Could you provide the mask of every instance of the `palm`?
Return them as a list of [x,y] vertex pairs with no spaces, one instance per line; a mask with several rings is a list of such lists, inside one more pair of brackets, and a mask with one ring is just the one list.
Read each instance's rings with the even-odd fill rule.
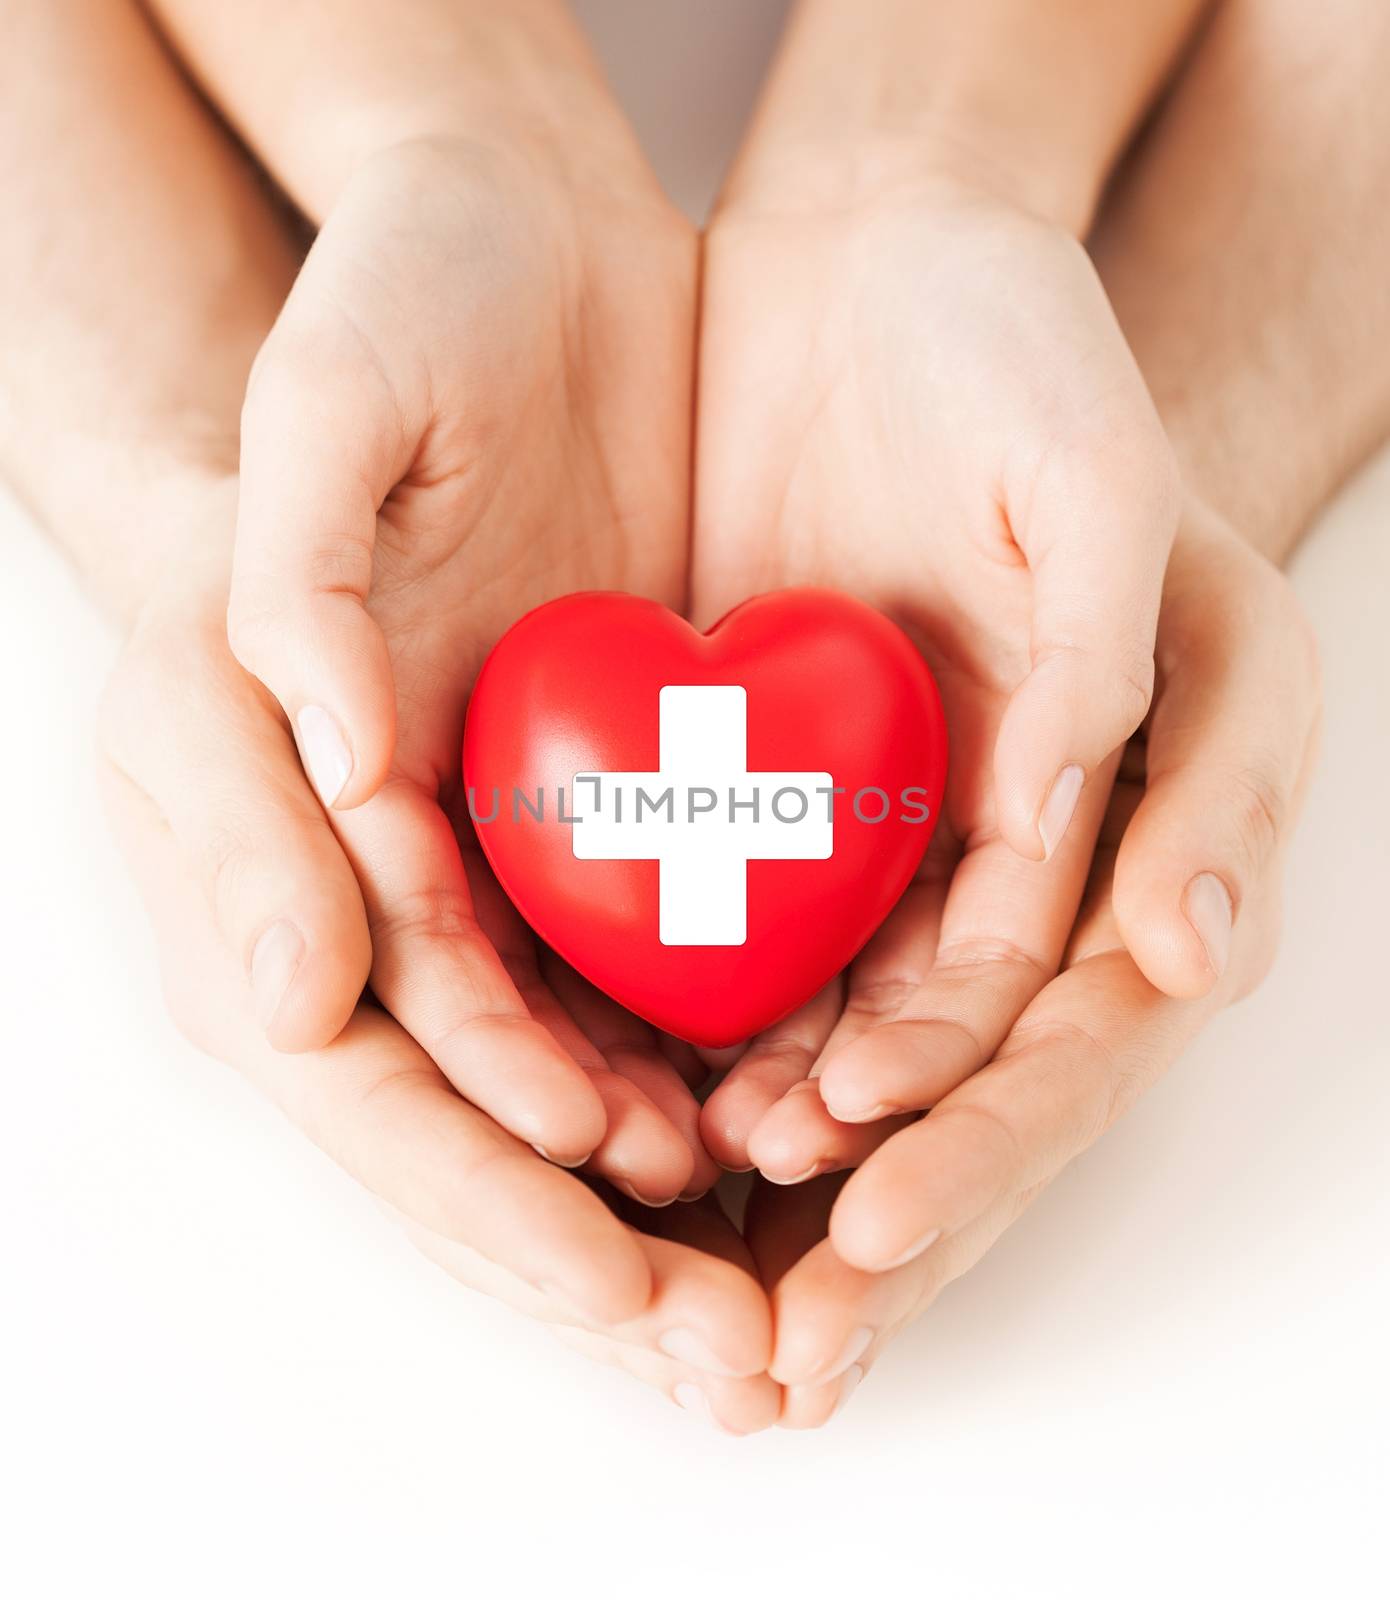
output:
[[425,785],[454,775],[463,705],[480,660],[499,634],[526,609],[577,587],[614,586],[675,600],[685,579],[688,406],[682,362],[693,315],[693,251],[689,237],[653,208],[619,200],[576,207],[550,191],[546,174],[491,160],[426,154],[366,175],[330,221],[296,295],[309,291],[339,324],[335,337],[356,350],[356,366],[379,385],[375,406],[398,444],[391,486],[379,508],[369,606],[389,640],[401,715],[396,757],[400,774]]
[[[332,463],[339,497],[365,509],[361,532],[317,579],[356,588],[386,643],[396,732],[384,780],[365,804],[334,812],[335,827],[361,882],[374,934],[373,988],[463,1090],[512,1129],[563,1159],[589,1146],[568,1133],[595,1108],[541,1051],[517,1051],[506,1036],[520,1000],[599,1089],[609,1125],[598,1168],[636,1193],[661,1199],[713,1179],[694,1132],[694,1104],[643,1028],[605,1010],[568,974],[542,979],[541,953],[485,869],[469,828],[459,767],[465,706],[479,664],[502,631],[531,607],[575,588],[626,588],[678,604],[685,578],[694,239],[649,197],[595,192],[577,201],[540,166],[517,156],[431,149],[400,152],[360,173],[319,236],[270,346],[278,354],[302,339],[315,350],[314,394],[331,382],[360,460],[340,448],[357,481],[343,489],[344,461]],[[622,1057],[622,1080],[605,1070],[605,1051]]]
[[[1071,474],[1084,442],[1073,420],[1105,410],[1126,370],[1090,268],[1076,246],[1031,220],[969,205],[964,208],[899,208],[845,226],[844,219],[741,218],[710,243],[702,364],[702,405],[693,588],[697,612],[706,620],[751,591],[806,581],[849,588],[894,617],[917,642],[940,685],[953,751],[942,816],[917,885],[847,978],[844,1016],[824,1001],[799,1068],[803,1075],[829,1036],[833,1049],[893,1021],[943,1021],[925,1051],[882,1033],[878,1056],[851,1069],[865,1084],[862,1106],[916,1107],[974,1071],[1057,963],[1077,902],[1104,792],[1089,793],[1059,857],[1045,865],[1020,860],[1000,839],[994,752],[1009,701],[1029,671],[1036,589],[1019,530],[1030,503]],[[834,1125],[814,1096],[798,1094],[765,1125],[748,1153],[780,1177],[850,1163],[881,1134]],[[781,1076],[752,1085],[765,1070],[758,1052],[705,1123],[720,1153],[736,1158],[775,1089],[789,1086],[783,1040]]]

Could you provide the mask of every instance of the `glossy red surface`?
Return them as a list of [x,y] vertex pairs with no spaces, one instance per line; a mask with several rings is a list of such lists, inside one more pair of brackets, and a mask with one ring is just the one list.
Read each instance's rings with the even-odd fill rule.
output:
[[[814,993],[858,952],[903,892],[922,858],[939,812],[946,773],[947,740],[938,692],[924,660],[897,626],[859,601],[828,591],[801,588],[760,596],[735,608],[704,636],[660,604],[617,593],[566,596],[526,615],[502,638],[482,668],[471,701],[464,742],[464,773],[480,820],[490,814],[494,787],[501,792],[499,816],[476,829],[502,886],[538,934],[590,981],[637,1014],[686,1040],[709,1046],[735,1044],[785,1015]],[[748,861],[748,939],[739,946],[663,946],[658,939],[658,862],[576,860],[571,825],[556,818],[556,790],[571,796],[576,772],[647,771],[658,767],[659,690],[673,684],[741,685],[747,690],[749,771],[828,771],[848,792],[835,798],[834,853],[824,861]],[[875,825],[856,820],[851,803],[855,792],[872,785],[895,798],[888,820]],[[911,786],[926,791],[927,823],[902,822],[897,797]],[[544,822],[510,804],[512,789],[547,792]],[[882,802],[868,798],[863,810],[873,816]]]

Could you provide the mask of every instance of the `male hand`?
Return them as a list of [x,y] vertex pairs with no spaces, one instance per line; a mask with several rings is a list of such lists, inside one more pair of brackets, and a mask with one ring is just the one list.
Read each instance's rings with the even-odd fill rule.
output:
[[[897,1331],[916,1319],[948,1282],[970,1268],[1048,1183],[1159,1078],[1212,1013],[1251,990],[1265,974],[1277,944],[1283,859],[1315,751],[1320,686],[1312,634],[1283,576],[1243,541],[1197,510],[1176,545],[1158,637],[1159,687],[1146,735],[1131,744],[1112,796],[1082,909],[1060,974],[1037,994],[984,1069],[933,1102],[929,1115],[896,1132],[891,1121],[873,1125],[878,1147],[854,1173],[791,1189],[762,1188],[749,1209],[747,1235],[773,1296],[777,1332],[771,1374],[787,1387],[782,1423],[810,1427],[826,1421]],[[1198,869],[1219,872],[1240,906],[1219,985],[1202,998],[1172,999],[1147,982],[1119,937],[1117,913],[1151,917],[1172,889]]]
[[[171,1013],[197,1046],[242,1071],[310,1137],[381,1200],[418,1246],[460,1280],[552,1325],[594,1358],[614,1363],[731,1432],[751,1432],[774,1421],[781,1393],[765,1374],[771,1347],[770,1311],[746,1250],[711,1201],[647,1213],[607,1187],[558,1170],[462,1097],[426,1052],[371,998],[357,1000],[369,957],[361,895],[298,762],[277,705],[229,654],[223,623],[226,593],[210,571],[206,587],[181,584],[145,609],[122,656],[101,716],[103,786],[113,824],[155,926]],[[313,992],[345,1010],[333,1039],[286,1054],[272,1046],[248,1002],[243,944],[272,907],[294,906],[307,942],[301,972]],[[638,1060],[659,1059],[651,1032],[569,977],[566,997],[592,1039]],[[229,482],[183,519],[212,546],[235,487]]]

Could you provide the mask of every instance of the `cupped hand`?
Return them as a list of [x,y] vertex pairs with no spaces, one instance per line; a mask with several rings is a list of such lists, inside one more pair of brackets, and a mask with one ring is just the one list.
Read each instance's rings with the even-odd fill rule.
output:
[[[471,828],[459,767],[465,703],[480,662],[502,631],[533,605],[570,590],[617,587],[680,604],[685,579],[695,240],[646,176],[583,171],[578,160],[520,136],[495,144],[411,143],[369,159],[336,201],[252,373],[243,416],[241,494],[228,624],[235,656],[276,695],[361,888],[372,943],[371,988],[462,1094],[561,1165],[585,1163],[644,1201],[701,1193],[713,1180],[688,1088],[663,1054],[566,980],[563,1001],[543,970],[536,944],[485,868]],[[300,967],[287,1000],[306,1021],[298,1042],[325,1043],[342,1017],[310,967]],[[281,914],[302,936],[299,907],[287,900]]]
[[705,1108],[705,1140],[721,1160],[786,1182],[857,1161],[867,1146],[844,1126],[931,1104],[989,1060],[1026,1004],[1056,971],[1079,900],[1119,749],[1150,705],[1155,620],[1177,509],[1174,464],[1158,419],[1084,250],[1064,232],[988,195],[940,182],[841,204],[793,207],[737,191],[710,231],[703,302],[693,596],[704,622],[750,592],[811,581],[847,587],[896,618],[918,643],[939,681],[953,748],[945,802],[923,870],[891,922],[835,990],[754,1046]]
[[[143,614],[113,679],[102,718],[103,783],[111,817],[155,926],[169,1005],[182,1030],[202,1049],[239,1069],[401,1221],[413,1241],[460,1280],[549,1323],[596,1358],[616,1364],[734,1433],[767,1426],[777,1415],[780,1392],[765,1374],[771,1343],[770,1311],[746,1250],[712,1200],[646,1214],[606,1187],[559,1170],[461,1096],[425,1050],[386,1012],[360,995],[370,956],[362,896],[302,770],[277,705],[229,653],[224,630],[225,591],[213,561],[205,590],[158,597]],[[340,1008],[331,1043],[312,1045],[297,1011],[276,1015],[270,1035],[299,1048],[291,1055],[274,1048],[256,1014],[245,962],[258,931],[293,906],[303,944],[299,969],[322,1004]],[[651,1034],[591,994],[580,998],[589,1035],[655,1058]]]
[[[925,1309],[942,1287],[973,1265],[1041,1190],[1156,1080],[1214,1011],[1246,994],[1265,974],[1277,945],[1283,859],[1314,756],[1320,699],[1313,636],[1283,576],[1213,519],[1197,512],[1175,545],[1158,637],[1158,689],[1146,733],[1129,749],[1109,807],[1084,902],[1061,972],[1029,1005],[989,1064],[906,1128],[878,1124],[880,1146],[856,1171],[792,1189],[763,1189],[750,1209],[747,1235],[773,1293],[777,1334],[771,1374],[787,1386],[783,1422],[810,1426],[826,1420],[893,1335]],[[1121,937],[1121,918],[1161,927],[1160,910],[1174,891],[1203,874],[1216,880],[1233,915],[1199,913],[1220,956],[1219,981],[1201,998],[1170,998],[1148,982]]]

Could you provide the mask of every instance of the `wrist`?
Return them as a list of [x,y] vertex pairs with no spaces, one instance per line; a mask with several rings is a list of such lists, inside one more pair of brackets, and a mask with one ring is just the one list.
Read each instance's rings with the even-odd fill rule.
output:
[[[1233,382],[1230,395],[1220,385],[1208,390],[1197,384],[1153,386],[1147,363],[1140,361],[1192,503],[1202,508],[1206,518],[1276,568],[1283,566],[1322,505],[1336,489],[1335,457],[1319,433],[1319,418],[1306,411],[1285,425],[1284,415],[1256,385],[1249,385],[1248,398],[1239,393],[1245,386]],[[1235,426],[1230,424],[1224,407],[1238,400]],[[1258,427],[1244,419],[1258,419]]]
[[1084,164],[1062,161],[1047,150],[1016,144],[1009,132],[942,115],[906,129],[864,125],[829,139],[822,128],[792,125],[763,133],[745,149],[719,200],[715,217],[751,213],[850,213],[883,205],[984,203],[1019,211],[1080,238],[1086,233],[1097,202],[1102,174]]
[[1121,21],[1111,0],[1069,0],[1063,5],[1029,0],[798,0],[730,191],[733,199],[746,183],[766,194],[772,178],[809,174],[835,197],[859,194],[864,186],[946,178],[967,183],[1080,237],[1088,230],[1111,168],[1158,92],[1202,12],[1203,0],[1154,0]]
[[101,609],[128,634],[169,617],[216,616],[224,626],[235,526],[237,485],[235,474],[213,465],[170,466],[131,496],[111,499],[99,526],[84,518],[77,526],[55,529],[75,561],[83,586]]
[[[268,83],[258,88],[241,73],[220,87],[260,153],[313,220],[321,223],[343,188],[363,166],[396,150],[425,146],[515,153],[576,177],[595,170],[615,184],[655,185],[638,143],[562,0],[478,0],[442,8],[415,0],[388,27],[353,35],[334,21],[331,7],[305,7],[298,44],[314,53],[311,65],[294,67],[285,54],[268,64]],[[217,34],[200,41],[214,49],[223,39]]]

